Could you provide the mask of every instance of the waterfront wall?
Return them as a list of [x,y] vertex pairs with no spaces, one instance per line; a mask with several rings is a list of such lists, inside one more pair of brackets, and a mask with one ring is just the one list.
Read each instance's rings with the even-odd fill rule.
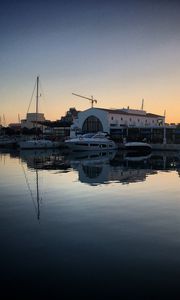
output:
[[170,151],[168,150],[173,151],[180,151],[180,144],[151,144],[152,150],[165,150]]

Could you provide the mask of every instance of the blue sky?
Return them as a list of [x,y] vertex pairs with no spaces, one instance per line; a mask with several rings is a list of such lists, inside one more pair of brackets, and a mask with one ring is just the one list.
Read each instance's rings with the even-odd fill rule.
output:
[[27,1],[10,1],[1,1],[0,24],[0,115],[5,114],[7,122],[16,122],[18,113],[24,118],[28,107],[36,76],[40,75],[42,85],[45,97],[41,100],[40,107],[48,119],[57,119],[71,107],[75,107],[80,110],[87,109],[90,105],[88,101],[72,96],[72,92],[88,96],[92,95],[99,100],[97,106],[102,107],[121,108],[127,106],[140,109],[142,97],[145,99],[145,110],[162,115],[165,108],[168,122],[180,122],[178,114],[180,95],[179,83],[180,79],[180,4],[176,1],[84,1]]

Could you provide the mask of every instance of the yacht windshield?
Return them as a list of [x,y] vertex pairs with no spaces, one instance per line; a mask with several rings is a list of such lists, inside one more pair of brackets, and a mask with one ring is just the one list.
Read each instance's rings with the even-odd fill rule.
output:
[[94,133],[86,133],[88,134],[84,134],[83,137],[84,138],[92,138],[94,135]]

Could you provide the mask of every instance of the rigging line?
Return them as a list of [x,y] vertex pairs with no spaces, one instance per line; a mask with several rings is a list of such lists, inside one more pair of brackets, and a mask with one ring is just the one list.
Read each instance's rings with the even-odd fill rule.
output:
[[[40,94],[40,96],[43,102],[43,106],[44,108],[43,109],[46,114],[47,110],[47,103],[44,91],[41,80],[39,80]],[[41,101],[40,104],[41,105]],[[39,107],[41,108],[41,106]]]
[[42,97],[44,100],[45,102],[46,100],[44,90],[43,90],[41,81],[39,80],[40,89],[42,93]]
[[36,81],[35,83],[32,95],[30,101],[27,112],[28,113],[31,105],[34,94],[36,87]]
[[38,209],[37,209],[33,195],[32,191],[30,187],[30,185],[28,181],[28,180],[24,167],[22,163],[21,164],[21,165],[25,178],[26,183],[29,191],[30,193],[31,199],[33,203],[36,214],[37,214]]

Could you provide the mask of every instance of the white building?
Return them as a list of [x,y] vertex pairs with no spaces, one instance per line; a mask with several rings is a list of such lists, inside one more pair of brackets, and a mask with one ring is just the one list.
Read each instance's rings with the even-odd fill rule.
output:
[[[33,113],[27,113],[26,119],[22,120],[21,121],[21,128],[26,128],[31,129],[35,127],[36,126],[36,122],[44,122],[45,120],[44,114],[42,113],[37,113],[39,114]],[[43,125],[39,124],[37,124],[37,127],[43,129]]]
[[165,117],[147,112],[143,110],[129,109],[130,108],[116,109],[95,108],[91,108],[78,113],[78,117],[72,126],[71,131],[71,136],[73,136],[73,133],[78,130],[84,132],[94,132],[101,131],[108,132],[110,135],[112,131],[114,132],[124,128],[150,128],[161,127],[165,125]]

